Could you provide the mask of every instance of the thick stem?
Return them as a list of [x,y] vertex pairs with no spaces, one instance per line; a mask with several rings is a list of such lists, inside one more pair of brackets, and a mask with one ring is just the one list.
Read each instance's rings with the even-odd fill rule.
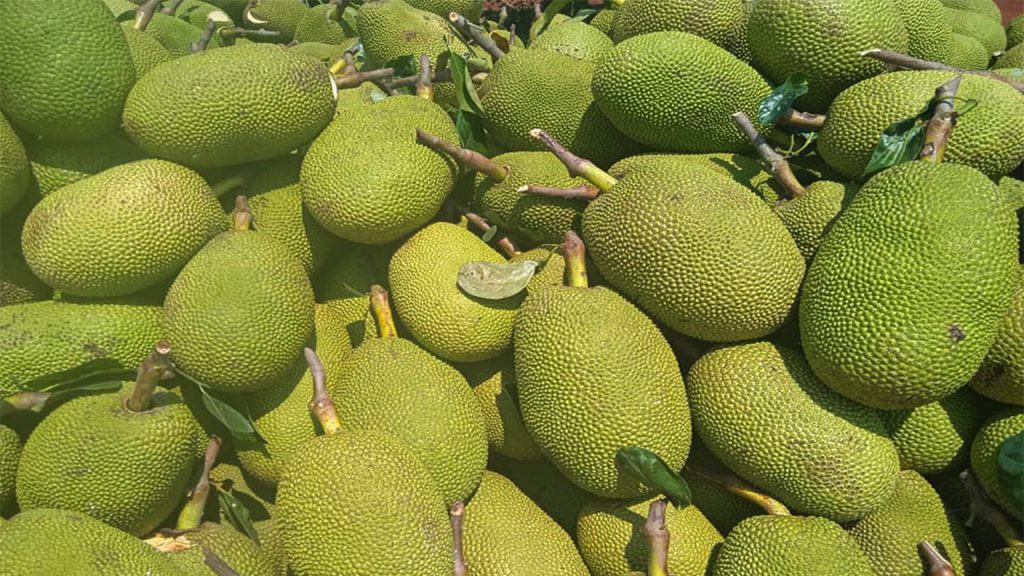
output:
[[763,161],[769,168],[775,179],[788,193],[789,198],[797,197],[804,192],[804,188],[795,176],[787,160],[770,146],[763,136],[759,134],[750,119],[742,112],[737,112],[732,115],[733,120],[755,148]]
[[334,9],[328,15],[329,19],[335,22],[341,22],[343,19],[343,15],[348,5],[349,0],[330,0],[330,4],[334,5]]
[[247,197],[239,194],[236,198],[235,206],[232,212],[232,228],[236,231],[245,231],[250,229],[252,222],[252,215],[249,209]]
[[218,576],[239,576],[238,572],[233,569],[210,549],[209,546],[204,544],[202,548],[203,557],[205,565]]
[[134,28],[140,31],[145,31],[147,28],[154,14],[163,0],[148,0],[140,5],[135,14],[134,24]]
[[529,194],[563,198],[580,199],[591,200],[597,197],[601,192],[591,185],[585,184],[575,188],[559,188],[540,185],[530,184],[518,187],[517,192],[525,194]]
[[350,74],[334,77],[338,88],[339,89],[355,88],[367,81],[381,80],[390,76],[394,75],[394,68],[388,67],[375,70],[365,71],[359,71]]
[[[410,76],[399,78],[388,83],[391,87],[396,88],[418,84],[420,80],[420,76]],[[431,78],[433,83],[442,82],[452,82],[452,73],[450,69],[446,68],[446,69],[436,71],[433,73]]]
[[791,108],[779,118],[777,124],[786,125],[806,130],[817,131],[822,129],[827,116],[797,111]]
[[172,346],[166,341],[160,341],[149,356],[143,361],[137,373],[137,377],[130,396],[125,400],[125,408],[131,412],[138,413],[146,411],[150,408],[152,397],[158,383],[163,380],[174,376],[169,356]]
[[924,565],[927,576],[956,576],[955,572],[951,565],[934,547],[930,542],[922,541],[917,546],[918,553]]
[[470,23],[466,18],[455,12],[449,13],[449,20],[459,32],[468,37],[490,55],[494,62],[496,62],[505,55],[492,39],[488,37],[483,29]]
[[221,444],[220,437],[210,436],[198,481],[190,493],[186,502],[179,514],[175,528],[182,531],[196,529],[201,525],[204,511],[210,492],[210,473],[216,461]]
[[565,262],[565,277],[567,286],[579,288],[588,288],[588,280],[585,259],[586,250],[584,244],[578,235],[574,231],[570,230],[565,233],[563,247],[563,254]]
[[926,125],[924,142],[920,156],[920,160],[937,163],[942,163],[948,143],[957,122],[958,116],[954,108],[954,100],[962,79],[962,75],[957,75],[948,82],[938,87],[935,92],[936,104],[933,116]]
[[196,53],[205,51],[208,47],[218,27],[218,23],[214,20],[210,19],[206,23],[199,41],[191,44],[191,52]]
[[937,70],[984,76],[1009,84],[1019,91],[1024,92],[1024,83],[1005,75],[985,70],[972,70],[962,69],[940,63],[920,59],[901,53],[876,48],[863,51],[859,55],[881,61],[893,67],[911,70]]
[[184,0],[170,0],[160,11],[162,14],[169,15],[173,15]]
[[373,285],[371,288],[370,305],[378,327],[379,337],[384,338],[390,338],[397,337],[397,332],[389,302],[389,296],[387,291],[379,285]]
[[357,70],[355,69],[353,55],[347,51],[343,53],[342,57],[331,63],[329,67],[329,73],[336,78],[340,76],[343,77],[356,72]]
[[508,175],[508,169],[499,165],[492,160],[477,152],[450,144],[437,136],[426,132],[420,129],[416,129],[416,138],[417,142],[437,152],[445,154],[453,158],[459,165],[468,170],[473,170],[483,174],[493,181],[498,182],[504,181]]
[[580,177],[586,180],[603,192],[607,192],[617,183],[616,179],[589,161],[578,156],[569,151],[543,130],[537,128],[530,130],[530,136],[544,144],[567,168],[570,175],[576,177]]
[[[467,221],[480,231],[485,234],[491,230],[492,226],[484,218],[477,214],[470,212],[466,212],[465,215]],[[520,253],[512,241],[507,235],[503,235],[497,242],[498,245],[506,255],[510,258]]]
[[686,469],[694,474],[717,484],[727,491],[753,503],[763,509],[766,513],[774,515],[790,515],[790,511],[784,504],[761,492],[738,477],[731,474],[702,468],[687,464]]
[[314,393],[309,405],[310,411],[319,423],[325,435],[332,435],[338,433],[341,428],[341,421],[327,389],[325,370],[322,363],[313,349],[307,347],[303,351],[314,382]]
[[420,70],[419,79],[416,86],[416,95],[429,101],[433,101],[434,93],[431,76],[431,67],[428,55],[424,54],[419,58]]
[[515,44],[517,37],[516,33],[517,31],[516,23],[514,21],[509,27],[509,36],[508,45],[510,49],[515,46]]
[[976,516],[981,518],[990,523],[1008,546],[1024,545],[1019,529],[1019,526],[1009,520],[1005,512],[995,504],[989,500],[978,484],[969,468],[960,473],[959,478],[965,487],[969,497],[971,516],[964,524],[971,526]]
[[663,499],[652,501],[649,507],[649,512],[643,530],[649,544],[648,569],[647,576],[669,576],[668,565],[668,552],[670,536],[665,520],[667,501]]
[[449,509],[449,515],[453,538],[453,576],[469,576],[469,570],[464,558],[463,545],[463,531],[465,515],[465,507],[464,503],[460,501],[453,502]]

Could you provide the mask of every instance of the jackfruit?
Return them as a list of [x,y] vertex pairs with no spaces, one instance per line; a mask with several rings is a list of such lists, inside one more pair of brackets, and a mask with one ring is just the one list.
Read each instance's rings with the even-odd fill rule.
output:
[[761,515],[742,520],[729,534],[720,549],[712,572],[713,576],[747,576],[754,574],[761,576],[818,576],[826,574],[842,574],[852,576],[873,576],[875,573],[870,562],[855,540],[837,524],[825,518],[792,516],[767,516]]
[[146,74],[158,65],[171,60],[174,56],[152,35],[136,29],[132,21],[121,22],[121,28],[127,42],[136,77],[140,78]]
[[613,44],[610,38],[599,30],[585,23],[577,21],[570,21],[551,27],[530,44],[530,49],[541,49],[555,51],[578,59],[596,63],[597,61]]
[[603,33],[610,36],[613,23],[617,10],[613,4],[607,4],[605,8],[599,10],[590,20],[590,25],[599,30]]
[[314,7],[304,13],[294,32],[294,41],[301,43],[317,42],[328,44],[340,44],[348,38],[356,36],[356,31],[351,28],[338,12],[340,8],[337,4],[323,4]]
[[241,502],[249,512],[251,520],[255,522],[268,521],[274,512],[275,487],[263,483],[242,469],[233,453],[224,458],[222,449],[222,456],[210,473],[209,477],[211,485],[216,488],[209,494],[203,517],[217,519],[222,523],[230,522],[230,518],[224,512],[220,494],[224,492]]
[[992,19],[987,16],[971,11],[947,8],[948,17],[954,32],[972,37],[976,39],[983,44],[989,53],[999,52],[1006,48],[1006,34],[1001,25],[1001,21]]
[[896,165],[871,179],[835,221],[810,266],[802,290],[799,313],[801,339],[811,368],[831,389],[868,406],[889,410],[914,408],[941,399],[964,385],[980,366],[1011,303],[1016,282],[1016,225],[1012,211],[994,184],[980,172],[965,166],[917,161]]
[[900,472],[893,496],[877,509],[853,525],[849,531],[871,562],[877,576],[901,576],[921,573],[922,563],[916,548],[919,543],[928,541],[950,562],[956,574],[966,576],[975,573],[973,554],[963,526],[946,508],[933,488],[916,472],[908,470]]
[[65,142],[39,139],[27,141],[26,147],[33,176],[41,195],[45,196],[60,188],[119,165],[145,159],[148,155],[131,142],[121,131],[115,131],[96,139],[82,142]]
[[1012,48],[1024,42],[1024,15],[1019,15],[1009,21],[1005,28],[1007,36],[1007,47]]
[[[830,110],[817,143],[817,151],[834,168],[850,179],[862,179],[864,170],[883,131],[893,123],[921,112],[927,102],[934,97],[935,89],[952,78],[955,73],[938,71],[900,71],[872,78],[850,88],[837,97]],[[988,78],[968,74],[963,77],[957,97],[976,100],[978,105],[960,117],[946,149],[943,162],[970,165],[993,179],[1009,173],[1024,156],[1024,140],[1016,137],[1024,128],[1024,96],[1007,84]]]
[[970,458],[971,467],[978,482],[988,496],[1011,515],[1021,521],[1024,511],[1020,510],[1002,490],[998,477],[996,457],[1001,446],[1009,437],[1024,433],[1024,413],[1019,406],[1001,408],[992,415],[980,429],[972,442]]
[[481,408],[488,444],[491,449],[502,455],[519,460],[526,460],[542,458],[543,454],[530,436],[522,420],[519,407],[513,362],[510,353],[494,359],[475,363],[455,365],[472,388]]
[[142,160],[115,167],[60,189],[45,197],[28,216],[22,234],[22,245],[26,261],[38,277],[54,288],[70,294],[92,297],[115,297],[134,293],[173,277],[208,240],[225,229],[227,222],[209,187],[198,174],[184,167],[161,160]]
[[[525,288],[528,295],[547,286],[562,286],[565,270],[565,259],[558,250],[545,247],[539,247],[534,249],[516,254],[510,258],[508,262],[521,262],[527,260],[539,262],[534,274]],[[588,270],[588,281],[591,286],[601,284],[599,274],[596,269]]]
[[979,576],[1020,576],[1024,575],[1024,546],[1016,545],[993,551],[983,562],[980,569]]
[[233,527],[205,521],[198,529],[188,530],[175,538],[177,544],[188,548],[168,554],[173,563],[189,574],[197,576],[217,576],[217,572],[213,571],[207,564],[204,558],[204,550],[208,549],[219,557],[226,564],[238,574],[248,576],[275,576],[275,568],[271,559],[256,543],[247,536],[237,531]]
[[945,7],[941,0],[889,0],[896,9],[908,35],[908,54],[914,57],[934,62],[947,62],[953,49],[953,26],[947,15]]
[[4,117],[0,114],[0,215],[8,213],[22,198],[30,185],[31,175],[25,149],[17,135]]
[[464,539],[465,560],[475,576],[496,576],[518,574],[538,576],[590,576],[570,537],[508,479],[493,472],[484,472],[479,486],[465,510]]
[[710,453],[699,437],[694,437],[686,464],[680,475],[686,481],[691,493],[692,502],[721,534],[728,534],[735,525],[745,518],[763,514],[763,509],[749,500],[730,492],[721,484],[694,471],[698,470],[722,474],[732,474],[729,470]]
[[235,24],[234,19],[216,5],[199,0],[182,0],[174,9],[173,16],[189,23],[201,29],[205,28],[209,21],[214,21],[217,26],[234,28]]
[[447,18],[450,12],[455,12],[463,16],[470,22],[474,22],[479,21],[484,2],[481,0],[409,0],[409,5],[415,8],[436,14],[442,17]]
[[991,54],[979,41],[972,37],[961,34],[954,33],[950,53],[950,55],[942,62],[949,65],[967,70],[983,70],[988,68],[991,58]]
[[487,469],[498,473],[514,482],[519,489],[535,503],[564,530],[575,539],[578,514],[583,506],[594,497],[569,481],[547,458],[531,460],[516,460],[507,458],[491,451]]
[[796,512],[818,515],[840,522],[858,519],[880,506],[893,492],[899,468],[899,458],[878,413],[830,391],[815,377],[799,353],[768,343],[758,342],[718,349],[701,357],[689,371],[687,388],[691,399],[694,427],[711,452],[738,475],[771,494]]
[[627,0],[616,12],[609,34],[616,44],[638,35],[664,31],[674,31],[687,32],[709,40],[745,62],[751,59],[747,40],[746,17],[741,0]]
[[293,576],[288,564],[286,555],[283,548],[283,535],[281,534],[280,523],[277,519],[270,519],[268,520],[258,521],[253,524],[259,538],[260,547],[264,554],[266,554],[273,564],[276,576]]
[[592,90],[598,106],[617,128],[634,140],[657,149],[681,152],[741,152],[750,148],[749,143],[730,121],[729,115],[741,110],[753,118],[760,101],[770,93],[771,87],[754,69],[725,50],[698,36],[678,31],[665,31],[636,36],[618,44],[603,57],[594,72]]
[[280,34],[278,40],[283,43],[290,43],[294,38],[297,27],[310,9],[303,0],[250,0],[243,12],[241,22],[243,26],[274,31]]
[[993,68],[1001,69],[1002,68],[1024,68],[1024,48],[1017,46],[1006,51],[1003,55],[999,56],[993,64]]
[[775,207],[775,211],[793,237],[804,258],[810,261],[835,218],[851,201],[859,188],[856,184],[821,180],[808,185],[802,194],[782,202]]
[[6,3],[0,25],[0,35],[6,39],[0,49],[0,110],[16,125],[39,137],[75,141],[96,138],[119,127],[122,107],[136,77],[127,42],[110,10],[99,0],[74,0],[61,4],[59,17],[44,17],[52,14],[53,4],[47,0],[26,0]]
[[[138,81],[126,100],[123,119],[125,130],[135,143],[150,154],[194,167],[216,167],[273,158],[287,153],[312,139],[328,124],[334,113],[333,85],[329,73],[317,59],[278,46],[263,44],[246,44],[192,54],[160,65]],[[211,87],[197,96],[195,86]]]
[[968,384],[974,391],[988,398],[1009,404],[1024,405],[1024,264],[1018,268],[1017,289],[1010,309],[1002,320],[995,342],[989,350],[984,363]]
[[17,505],[15,495],[15,490],[17,469],[22,447],[22,443],[17,432],[7,426],[0,425],[0,517],[9,518],[15,511]]
[[[391,244],[370,246],[354,244],[338,240],[332,257],[317,278],[314,285],[318,300],[333,308],[342,320],[353,348],[358,347],[365,339],[377,337],[377,328],[366,301],[373,284],[387,286],[387,270],[389,261],[396,246]],[[400,337],[406,337],[407,330],[400,323],[396,323]]]
[[880,411],[881,415],[899,455],[902,469],[916,471],[922,474],[934,474],[953,469],[960,469],[967,462],[970,443],[983,421],[979,398],[963,387],[953,394],[934,402],[910,410]]
[[[154,38],[175,58],[186,56],[192,53],[192,45],[201,41],[204,30],[176,17],[156,12],[153,16],[145,30],[146,34]],[[206,49],[218,48],[224,45],[219,34],[214,34]]]
[[806,75],[809,91],[796,101],[796,106],[805,112],[824,113],[833,99],[848,86],[886,71],[886,64],[860,55],[861,51],[877,48],[906,53],[909,45],[907,32],[895,3],[890,0],[830,0],[808,3],[803,0],[759,0],[749,6],[747,32],[754,65],[777,85],[798,72]]
[[6,244],[0,242],[0,306],[6,306],[51,299],[53,295],[53,290],[36,277],[25,262],[18,243]]
[[[652,499],[641,498],[627,501],[595,500],[586,505],[580,513],[577,529],[577,540],[581,554],[593,576],[622,576],[632,571],[644,573],[648,565],[648,545],[643,529]],[[669,573],[684,575],[702,575],[710,573],[710,564],[724,538],[693,504],[680,508],[667,506],[664,523],[669,527],[670,535],[667,557]]]
[[949,8],[968,11],[983,15],[997,22],[1001,21],[1002,15],[998,6],[991,0],[941,0],[943,4]]

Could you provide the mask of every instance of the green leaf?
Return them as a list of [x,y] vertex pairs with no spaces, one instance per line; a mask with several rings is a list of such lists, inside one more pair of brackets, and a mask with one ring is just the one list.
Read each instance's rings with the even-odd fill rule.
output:
[[573,21],[584,21],[598,12],[600,10],[589,8],[579,10],[572,18]]
[[997,453],[997,474],[1002,493],[1007,497],[1020,513],[1024,513],[1024,431],[1006,439],[1000,446]]
[[459,109],[455,112],[455,123],[462,147],[475,151],[486,156],[489,156],[486,143],[486,134],[482,119],[479,115]]
[[498,226],[492,225],[485,233],[482,237],[482,239],[485,243],[489,243],[495,236],[498,230]]
[[459,110],[482,116],[483,107],[475,87],[472,82],[472,77],[465,57],[455,52],[449,46],[449,66],[452,71],[453,83],[456,89],[456,96]]
[[175,366],[175,372],[189,382],[197,387],[202,396],[202,404],[208,414],[226,427],[233,439],[246,445],[255,446],[266,444],[266,442],[256,429],[251,419],[234,408],[227,403],[209,393],[206,385]]
[[518,262],[499,263],[489,262],[468,262],[461,267],[457,279],[457,283],[464,291],[472,296],[488,300],[498,300],[508,298],[517,294],[524,289],[534,274],[539,262],[531,259]]
[[894,123],[885,130],[880,138],[864,171],[864,176],[868,176],[900,163],[913,160],[919,157],[923,147],[926,123],[915,116]]
[[20,386],[22,390],[49,392],[56,390],[64,390],[86,385],[101,380],[111,380],[134,379],[134,372],[126,369],[116,360],[108,358],[98,358],[90,360],[71,368],[42,376],[29,381]]
[[228,491],[218,488],[218,502],[221,512],[236,529],[245,534],[259,545],[259,538],[253,524],[251,514],[249,510],[241,501]]
[[763,99],[759,105],[757,116],[757,121],[764,126],[775,124],[784,113],[791,108],[794,101],[808,92],[808,83],[806,77],[803,73],[797,72],[791,76],[781,85],[777,87],[767,96]]
[[685,481],[677,472],[672,470],[658,455],[642,447],[633,446],[618,449],[615,460],[623,471],[645,485],[660,492],[677,508],[688,506],[691,502],[691,495],[689,487]]
[[561,12],[564,8],[570,4],[572,0],[553,0],[544,10],[542,16],[542,22],[537,33],[538,36],[546,30],[555,16]]
[[[406,55],[390,61],[384,67],[390,67],[395,69],[394,77],[401,78],[418,75],[419,71],[418,58],[412,55]],[[415,94],[415,85],[411,86],[403,86],[395,89],[397,93],[406,94]]]
[[349,4],[342,13],[342,22],[349,28],[345,32],[352,35],[357,35],[358,30],[356,22],[357,9]]

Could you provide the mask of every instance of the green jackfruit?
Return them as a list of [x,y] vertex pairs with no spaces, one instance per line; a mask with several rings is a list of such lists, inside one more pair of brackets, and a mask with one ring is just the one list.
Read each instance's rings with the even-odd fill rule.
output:
[[541,49],[555,51],[578,59],[596,63],[603,54],[612,47],[613,43],[609,37],[599,30],[583,22],[575,21],[570,21],[551,27],[530,44],[530,49]]
[[603,33],[610,36],[615,16],[618,10],[615,8],[613,4],[607,4],[606,7],[598,11],[590,20],[590,25],[599,30]]
[[897,11],[906,29],[908,36],[908,55],[929,61],[946,62],[949,58],[953,49],[953,26],[947,15],[945,7],[941,0],[890,0]]
[[235,24],[234,19],[219,7],[213,4],[199,0],[184,0],[177,5],[172,15],[201,29],[205,27],[210,20],[214,21],[217,26],[234,28]]
[[139,148],[120,131],[115,131],[96,139],[82,142],[65,142],[41,139],[29,140],[26,146],[32,173],[41,195],[45,196],[60,188],[114,167],[146,158],[148,155]]
[[954,34],[951,47],[950,54],[943,62],[948,65],[968,70],[983,70],[988,68],[991,58],[991,54],[979,41],[972,37],[961,34]]
[[853,538],[837,524],[825,518],[792,516],[766,516],[762,515],[743,520],[730,533],[721,547],[712,572],[713,576],[747,576],[754,574],[761,576],[818,576],[828,574],[842,574],[850,576],[875,576],[872,565]]
[[530,436],[523,422],[519,407],[513,362],[511,354],[507,354],[494,359],[481,362],[455,365],[472,388],[481,408],[489,448],[506,457],[522,460],[542,458],[543,454]]
[[732,474],[723,464],[714,457],[698,437],[694,437],[686,465],[680,474],[687,483],[691,493],[692,502],[721,534],[728,534],[735,525],[745,518],[763,514],[764,510],[749,500],[728,491],[720,484],[694,471],[696,470],[722,474]]
[[802,290],[799,313],[801,339],[811,368],[830,388],[861,403],[881,409],[909,409],[942,399],[964,385],[980,366],[999,329],[999,325],[1012,300],[1017,272],[1016,222],[1012,211],[994,184],[978,171],[962,165],[909,162],[890,168],[871,179],[836,220],[810,266]]
[[254,523],[254,528],[258,534],[261,549],[271,561],[274,567],[276,576],[293,576],[288,564],[286,555],[283,546],[283,535],[280,528],[280,521],[273,519],[259,521]]
[[275,569],[272,559],[250,538],[228,525],[205,522],[197,529],[187,531],[175,538],[176,544],[187,548],[169,554],[169,558],[178,566],[189,574],[196,576],[218,576],[208,565],[204,558],[204,549],[208,549],[215,554],[238,574],[248,576],[275,576]]
[[810,261],[827,232],[831,224],[845,206],[849,204],[858,189],[857,184],[828,181],[823,180],[808,185],[803,193],[776,206],[775,211],[793,237],[804,258]]
[[448,18],[449,13],[455,12],[463,16],[470,22],[477,22],[480,17],[484,3],[483,0],[408,0],[409,5],[415,8],[436,14],[444,18]]
[[1003,18],[1000,10],[996,3],[991,0],[941,0],[944,5],[950,8],[968,11],[984,15],[993,20],[999,22]]
[[855,403],[829,390],[816,378],[798,352],[761,342],[737,345],[712,351],[699,359],[689,371],[687,388],[690,396],[695,429],[711,452],[723,463],[746,480],[770,493],[796,512],[822,516],[841,522],[855,520],[874,510],[892,495],[899,469],[899,458],[876,411]]
[[759,102],[771,92],[770,86],[752,67],[710,41],[692,34],[674,31],[665,31],[636,36],[618,44],[603,57],[594,72],[592,90],[598,106],[617,128],[634,140],[660,150],[697,153],[712,152],[741,152],[749,149],[749,142],[730,120],[731,113],[742,110],[754,119]]
[[[392,244],[370,246],[354,244],[338,240],[331,259],[319,275],[314,285],[318,300],[330,306],[340,315],[353,348],[358,347],[365,339],[377,337],[377,328],[369,309],[367,298],[373,285],[387,286],[387,272],[388,264],[396,246]],[[406,330],[398,324],[399,334],[405,336]]]
[[976,392],[991,399],[1010,404],[1024,405],[1024,264],[1018,270],[1017,288],[1011,308],[1002,320],[995,342],[989,351],[984,362],[969,384]]
[[961,469],[968,457],[970,443],[983,421],[979,398],[965,387],[952,394],[934,402],[909,410],[881,411],[880,413],[900,457],[901,467],[905,470],[913,470],[923,474],[934,474],[953,469]]
[[1005,28],[1007,36],[1007,47],[1012,48],[1024,42],[1024,15],[1019,15],[1009,21]]
[[[547,286],[562,286],[565,270],[565,259],[558,250],[547,247],[540,247],[519,253],[510,258],[508,262],[521,262],[527,260],[539,262],[534,274],[527,285],[526,290],[528,294],[539,290]],[[588,281],[590,285],[600,285],[599,273],[595,270],[588,270]]]
[[16,509],[15,487],[18,464],[23,445],[16,431],[6,426],[0,425],[0,517],[6,518],[11,516]]
[[954,32],[972,37],[976,39],[983,44],[989,53],[999,52],[1006,48],[1006,34],[999,20],[994,20],[984,15],[972,11],[947,8],[947,13]]
[[996,458],[1000,447],[1007,438],[1024,432],[1024,411],[1018,406],[1003,408],[994,413],[981,428],[972,443],[970,458],[972,469],[978,482],[989,497],[1005,510],[1020,521],[1024,512],[1015,506],[1010,498],[1004,493],[999,483]]
[[[273,158],[287,153],[311,140],[327,125],[334,113],[333,84],[326,69],[316,58],[273,45],[249,44],[196,53],[160,65],[138,81],[125,102],[123,119],[126,132],[140,147],[153,155],[194,167],[216,167]],[[193,92],[196,86],[210,86],[200,97]],[[240,120],[239,111],[244,111],[245,118]]]
[[[225,492],[241,502],[249,512],[251,520],[258,522],[269,520],[274,511],[275,488],[260,482],[241,468],[234,454],[230,454],[225,458],[223,448],[218,463],[210,472],[210,482],[217,489],[211,490],[205,509],[205,518],[213,518],[224,524],[231,520],[225,513],[220,494]],[[202,446],[205,453],[206,446]]]
[[510,480],[493,472],[485,472],[479,486],[465,510],[464,539],[465,560],[475,576],[498,576],[516,574],[528,574],[536,576],[590,576],[570,537]]
[[338,6],[334,4],[323,4],[314,7],[303,14],[302,18],[297,25],[294,34],[295,41],[301,43],[316,42],[335,45],[344,42],[347,38],[356,37],[356,31],[338,14]]
[[1024,546],[1016,545],[994,551],[983,562],[978,576],[1024,576]]
[[999,56],[993,64],[993,68],[1024,68],[1024,48],[1021,48],[1019,45],[1006,51],[1003,55]]
[[627,0],[616,12],[609,34],[616,44],[638,35],[664,31],[674,31],[687,32],[704,38],[727,50],[741,60],[750,61],[750,54],[747,41],[746,17],[741,0]]
[[0,245],[0,306],[6,306],[50,299],[53,295],[53,290],[36,277],[25,262],[19,244],[9,245]]
[[[184,20],[157,12],[153,16],[145,31],[145,33],[158,41],[175,58],[186,56],[192,53],[192,45],[201,41],[203,34],[203,29],[192,25]],[[224,46],[220,34],[214,34],[208,46],[208,50]]]
[[31,175],[25,149],[17,135],[4,117],[0,114],[0,215],[8,213],[22,198],[30,185]]
[[53,4],[47,0],[26,0],[6,3],[0,26],[0,35],[6,39],[0,49],[0,110],[16,125],[39,137],[75,141],[95,138],[118,127],[122,107],[135,79],[135,72],[127,42],[110,10],[99,0],[73,0],[61,4],[59,17],[52,17]]
[[137,79],[142,77],[158,65],[171,60],[175,56],[152,35],[136,29],[133,21],[125,21],[120,25],[126,40],[135,70]]
[[581,508],[594,497],[568,480],[547,458],[532,460],[514,460],[493,452],[489,456],[488,469],[498,473],[514,482],[516,486],[572,537],[576,537],[577,519]]
[[250,0],[240,21],[246,27],[269,30],[280,33],[278,40],[283,43],[288,43],[293,40],[298,26],[310,10],[303,0]]

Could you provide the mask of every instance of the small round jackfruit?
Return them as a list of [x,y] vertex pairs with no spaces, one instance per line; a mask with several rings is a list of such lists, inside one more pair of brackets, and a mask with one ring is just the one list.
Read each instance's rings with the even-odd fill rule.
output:
[[979,398],[967,389],[963,388],[953,394],[942,399],[910,410],[880,411],[882,417],[900,456],[901,469],[912,470],[922,474],[935,474],[960,467],[967,462],[970,442],[981,425],[983,420]]

